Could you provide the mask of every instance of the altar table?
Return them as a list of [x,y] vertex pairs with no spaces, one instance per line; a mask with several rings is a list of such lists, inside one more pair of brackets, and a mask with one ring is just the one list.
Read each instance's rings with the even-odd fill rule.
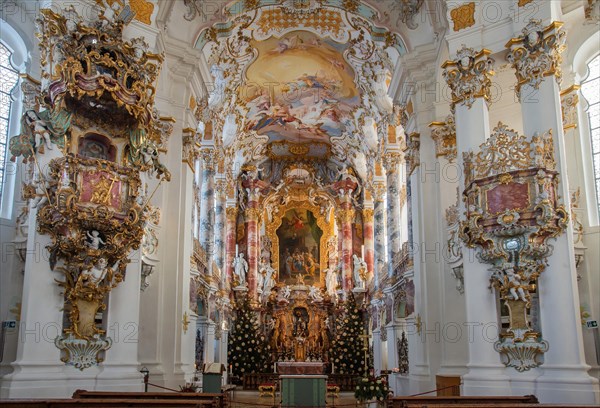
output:
[[327,375],[281,375],[281,388],[282,408],[293,407],[326,407],[326,385]]
[[319,375],[324,374],[325,363],[321,362],[277,362],[277,373],[285,375]]

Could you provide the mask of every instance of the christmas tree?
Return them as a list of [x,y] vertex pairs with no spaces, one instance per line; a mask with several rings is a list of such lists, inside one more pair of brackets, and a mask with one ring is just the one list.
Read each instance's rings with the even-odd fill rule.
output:
[[270,372],[270,346],[266,343],[264,335],[260,331],[257,315],[251,309],[248,299],[244,298],[234,307],[235,317],[234,326],[228,340],[228,361],[232,368],[232,374],[241,378],[244,374]]
[[336,322],[336,331],[330,352],[330,359],[335,368],[335,372],[341,374],[350,374],[360,376],[365,375],[365,369],[364,328],[364,324],[361,312],[357,306],[354,297],[350,294],[348,300],[343,304],[342,311]]

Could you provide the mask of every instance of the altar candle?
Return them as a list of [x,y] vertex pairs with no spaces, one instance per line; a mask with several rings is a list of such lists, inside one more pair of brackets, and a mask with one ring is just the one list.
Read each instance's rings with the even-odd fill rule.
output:
[[335,365],[333,361],[332,364],[332,374],[335,374]]
[[274,373],[277,373],[277,364],[276,361],[273,365]]
[[240,245],[236,244],[235,253],[236,258],[238,255],[239,246]]
[[361,257],[364,261],[364,245],[362,245],[361,248]]

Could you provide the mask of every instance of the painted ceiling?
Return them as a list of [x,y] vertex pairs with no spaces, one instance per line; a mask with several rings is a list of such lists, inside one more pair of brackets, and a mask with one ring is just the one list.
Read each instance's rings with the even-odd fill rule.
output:
[[215,81],[209,85],[208,108],[222,118],[222,145],[232,160],[241,166],[245,163],[261,164],[268,160],[313,160],[325,159],[341,167],[351,164],[362,177],[381,151],[381,135],[387,134],[387,127],[393,120],[392,100],[388,95],[389,81],[398,60],[408,49],[398,33],[376,24],[377,10],[356,0],[247,0],[232,3],[223,15],[227,18],[201,30],[195,42],[196,47],[202,50]]
[[[253,131],[260,135],[268,135],[270,143],[287,141],[293,144],[313,143],[306,147],[309,155],[319,156],[327,153],[331,137],[340,137],[344,129],[344,123],[353,110],[360,104],[360,95],[354,84],[354,72],[342,55],[346,46],[305,31],[293,31],[280,38],[274,37],[264,41],[252,41],[252,45],[258,52],[258,57],[246,70],[246,82],[239,89],[239,99],[246,103],[247,113],[245,131]],[[287,155],[295,152],[289,152],[290,144],[278,143],[271,148],[273,155]]]

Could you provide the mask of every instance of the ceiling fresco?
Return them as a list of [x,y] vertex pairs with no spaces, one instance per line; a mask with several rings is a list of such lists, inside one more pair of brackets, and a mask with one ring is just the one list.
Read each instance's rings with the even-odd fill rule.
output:
[[[246,72],[247,81],[239,90],[239,98],[246,103],[247,115],[245,130],[268,136],[271,143],[286,140],[293,143],[330,142],[330,137],[340,137],[344,129],[344,124],[353,110],[360,104],[360,95],[354,84],[354,72],[342,55],[346,46],[327,39],[322,39],[312,33],[304,31],[293,31],[280,38],[273,38],[263,41],[253,41],[252,45],[258,52],[258,57],[248,68]],[[321,148],[314,151],[326,153],[326,149]]]
[[239,170],[246,162],[258,166],[268,162],[285,161],[327,161],[327,166],[339,169],[350,165],[362,179],[372,177],[374,165],[383,151],[384,135],[388,135],[388,126],[397,126],[391,98],[388,93],[391,78],[399,60],[407,51],[406,44],[400,35],[374,23],[378,14],[372,7],[357,0],[255,0],[230,3],[223,20],[200,30],[194,44],[201,49],[213,80],[206,82],[205,102],[198,104],[205,113],[196,117],[212,118],[215,143],[223,148],[225,158]]

